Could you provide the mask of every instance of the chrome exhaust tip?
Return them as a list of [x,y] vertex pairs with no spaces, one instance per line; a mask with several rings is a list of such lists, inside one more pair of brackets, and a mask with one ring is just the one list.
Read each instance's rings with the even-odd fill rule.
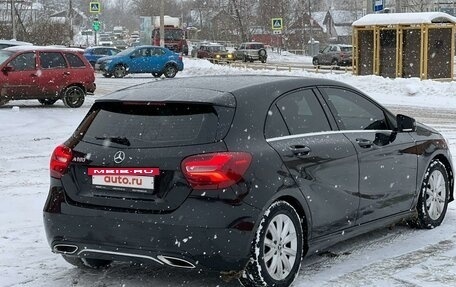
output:
[[76,253],[76,252],[78,249],[79,248],[75,245],[69,244],[57,244],[53,246],[53,252],[63,254],[68,254],[70,255]]
[[169,256],[158,255],[157,258],[164,263],[170,266],[180,268],[193,269],[197,267],[192,263],[183,259],[173,257]]

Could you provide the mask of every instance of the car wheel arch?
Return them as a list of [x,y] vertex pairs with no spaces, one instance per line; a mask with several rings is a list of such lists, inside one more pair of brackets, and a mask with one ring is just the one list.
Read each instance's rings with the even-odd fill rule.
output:
[[61,90],[59,99],[63,99],[65,93],[67,89],[71,87],[76,86],[80,88],[87,94],[87,91],[85,87],[80,83],[71,83],[67,85]]
[[[452,192],[454,189],[454,176],[451,164],[449,160],[448,160],[446,156],[440,153],[432,157],[427,164],[426,167],[430,165],[433,161],[437,160],[441,162],[444,166],[447,172],[448,177],[449,181],[450,199],[450,201],[454,200],[454,192]],[[422,181],[424,177],[424,174],[421,180]]]
[[254,226],[254,230],[258,230],[261,219],[270,206],[276,202],[280,201],[284,201],[291,205],[297,212],[301,220],[301,224],[303,232],[306,236],[304,237],[306,242],[303,242],[303,257],[307,253],[308,247],[308,242],[311,237],[311,220],[310,211],[307,200],[303,196],[300,190],[289,190],[284,193],[283,191],[278,192],[266,202],[264,204],[259,217]]

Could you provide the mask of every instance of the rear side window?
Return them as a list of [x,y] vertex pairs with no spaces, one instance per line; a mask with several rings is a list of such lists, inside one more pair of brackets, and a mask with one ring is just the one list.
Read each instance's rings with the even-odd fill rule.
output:
[[112,145],[139,148],[180,146],[216,142],[219,121],[215,109],[210,105],[196,104],[158,104],[136,103],[97,103],[75,133],[75,137],[81,137],[82,141],[103,145]]
[[284,119],[289,130],[292,135],[297,134],[301,134],[314,132],[327,131],[331,130],[331,128],[324,112],[318,100],[312,90],[303,90],[295,92],[286,95],[277,102],[277,106]]
[[285,136],[289,135],[288,129],[276,105],[273,105],[268,112],[265,125],[265,137],[266,139]]
[[41,66],[43,69],[62,68],[66,68],[67,66],[66,62],[62,54],[58,52],[40,52],[40,60]]
[[70,65],[70,67],[77,68],[81,67],[85,67],[85,65],[83,61],[76,55],[71,53],[65,53],[65,55]]

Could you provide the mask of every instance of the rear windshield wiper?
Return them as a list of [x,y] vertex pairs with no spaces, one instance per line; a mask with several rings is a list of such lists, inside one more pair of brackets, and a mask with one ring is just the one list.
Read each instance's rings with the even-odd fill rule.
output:
[[95,139],[100,140],[109,140],[111,142],[122,145],[129,146],[131,145],[130,141],[125,137],[116,136],[118,137],[113,136],[109,136],[107,137],[95,137]]

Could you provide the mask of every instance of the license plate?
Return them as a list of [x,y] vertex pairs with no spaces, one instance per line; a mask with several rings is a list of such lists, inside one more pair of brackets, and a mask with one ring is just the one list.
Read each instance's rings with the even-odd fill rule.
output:
[[101,176],[97,175],[92,177],[92,185],[106,186],[126,188],[141,189],[147,189],[154,190],[154,176],[131,176],[105,175]]
[[159,168],[88,168],[88,175],[92,176],[92,184],[99,186],[106,186],[123,188],[142,189],[154,190],[154,176],[159,175]]

